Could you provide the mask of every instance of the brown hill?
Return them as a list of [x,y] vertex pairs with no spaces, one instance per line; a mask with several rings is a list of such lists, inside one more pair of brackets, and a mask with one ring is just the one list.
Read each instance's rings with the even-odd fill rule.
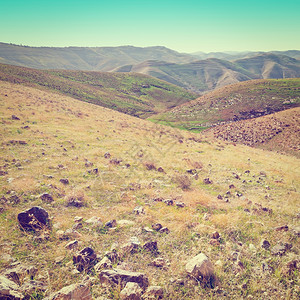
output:
[[274,150],[293,154],[300,157],[300,109],[299,107],[275,113],[270,115],[248,120],[243,120],[235,122],[231,122],[220,126],[214,127],[204,132],[208,136],[223,140],[269,150]]

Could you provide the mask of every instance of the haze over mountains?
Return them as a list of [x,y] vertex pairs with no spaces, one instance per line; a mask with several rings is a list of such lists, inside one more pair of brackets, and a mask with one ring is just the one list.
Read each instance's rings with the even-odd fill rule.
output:
[[166,81],[194,92],[201,93],[223,86],[247,80],[265,78],[289,78],[300,77],[300,51],[295,50],[285,51],[276,51],[265,53],[261,52],[225,53],[220,52],[204,54],[200,53],[189,54],[179,53],[165,47],[148,47],[144,48],[131,46],[113,47],[73,47],[59,48],[19,46],[10,44],[0,43],[0,63],[30,67],[40,69],[56,69],[102,71],[127,72],[134,72],[146,74]]

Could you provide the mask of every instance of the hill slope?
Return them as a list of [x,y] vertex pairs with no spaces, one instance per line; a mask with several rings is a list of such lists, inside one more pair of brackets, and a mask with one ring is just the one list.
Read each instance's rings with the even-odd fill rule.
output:
[[[29,298],[40,299],[71,284],[82,283],[87,294],[90,290],[94,298],[119,299],[121,287],[111,283],[107,286],[101,284],[99,275],[103,269],[95,263],[106,257],[106,268],[116,267],[125,271],[141,272],[150,285],[162,286],[165,299],[190,299],[258,297],[299,299],[299,272],[297,259],[299,251],[299,227],[297,230],[297,211],[299,207],[299,159],[243,146],[235,146],[220,142],[216,144],[197,135],[158,125],[104,108],[75,100],[58,94],[6,82],[0,82],[0,132],[1,136],[0,157],[0,228],[0,273],[16,281],[13,293],[19,292]],[[17,214],[33,206],[40,206],[48,211],[52,226],[41,231],[23,232],[17,224]],[[185,269],[186,263],[202,251],[212,263],[214,276],[205,281],[199,277],[197,283],[190,278]],[[90,269],[81,270],[73,259],[84,247],[91,247],[97,255],[85,260]],[[151,228],[156,223],[166,227],[162,233]]]
[[0,63],[10,64],[15,65],[40,69],[60,69],[75,70],[98,71],[110,71],[115,68],[128,64],[136,64],[151,59],[156,59],[165,60],[169,62],[180,63],[189,62],[196,59],[191,55],[179,53],[165,47],[137,47],[131,46],[109,47],[67,47],[63,48],[47,47],[31,47],[0,43]]
[[279,111],[300,106],[300,78],[295,79],[259,80],[248,81],[224,87],[209,93],[197,99],[183,105],[177,107],[166,113],[151,117],[151,119],[160,122],[167,122],[175,127],[179,126],[180,128],[199,130],[228,122],[259,117]]
[[275,151],[279,151],[292,154],[300,157],[300,107],[279,112],[269,115],[253,119],[234,122],[219,126],[214,127],[206,131],[205,134],[222,140],[239,143],[264,149]]
[[142,74],[117,74],[102,72],[91,72],[59,70],[55,71],[39,70],[0,64],[0,80],[3,80],[15,83],[21,83],[29,86],[33,86],[57,92],[74,97],[79,100],[114,109],[130,115],[138,116],[143,118],[148,117],[156,113],[161,112],[196,98],[194,94],[188,92],[181,88]]

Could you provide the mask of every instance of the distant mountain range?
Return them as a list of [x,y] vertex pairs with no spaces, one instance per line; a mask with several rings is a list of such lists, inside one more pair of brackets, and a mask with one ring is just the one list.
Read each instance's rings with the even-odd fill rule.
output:
[[0,43],[0,63],[29,67],[39,69],[54,69],[121,72],[135,72],[152,76],[200,94],[226,85],[254,79],[283,78],[291,78],[300,77],[300,51],[296,50],[265,52],[225,52],[205,53],[199,52],[191,54],[180,53],[165,47],[148,47],[144,48],[131,46],[111,47],[70,47],[62,48],[21,46],[4,43]]

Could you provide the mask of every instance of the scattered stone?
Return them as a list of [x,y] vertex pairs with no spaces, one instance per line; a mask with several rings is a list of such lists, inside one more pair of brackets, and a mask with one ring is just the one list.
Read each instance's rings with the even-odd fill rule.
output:
[[142,231],[143,229],[143,232],[149,233],[153,233],[154,231],[154,230],[148,227],[143,227]]
[[211,184],[214,182],[209,179],[210,178],[205,178],[203,181],[204,184]]
[[125,287],[120,293],[120,299],[123,300],[141,300],[142,289],[140,287],[137,283],[133,282],[127,282]]
[[66,178],[61,179],[59,180],[62,184],[67,185],[69,184],[69,180]]
[[160,166],[157,170],[158,172],[165,173],[164,169],[161,167]]
[[163,200],[164,203],[168,205],[173,205],[174,203],[175,202],[171,199],[167,199]]
[[104,158],[109,159],[111,156],[112,155],[108,152],[107,152],[104,154]]
[[88,173],[91,174],[97,175],[99,173],[99,169],[97,168],[95,168],[91,170],[88,170]]
[[44,202],[50,203],[54,201],[54,200],[51,194],[47,193],[42,193],[44,194],[40,195],[40,199]]
[[170,231],[169,230],[167,227],[162,227],[159,231],[160,233],[164,233],[169,234]]
[[24,299],[24,295],[20,292],[18,285],[14,282],[1,275],[0,276],[0,299],[17,300],[19,300]]
[[92,167],[93,165],[93,163],[89,161],[86,161],[85,163],[85,167]]
[[195,169],[190,169],[186,170],[186,172],[192,175],[193,175],[197,174],[197,170]]
[[292,232],[295,236],[300,237],[300,226],[296,226],[298,227],[294,227],[292,230]]
[[9,279],[15,282],[16,284],[21,285],[21,284],[24,280],[27,277],[31,278],[35,276],[37,274],[38,270],[36,267],[18,263],[15,263],[11,265],[12,267],[5,271],[4,275]]
[[109,251],[105,253],[105,255],[112,263],[116,263],[119,259],[119,256],[117,252],[115,251],[117,250],[111,250],[113,251]]
[[19,224],[23,230],[37,230],[41,229],[45,227],[50,227],[49,220],[48,212],[44,209],[40,207],[36,206],[26,210],[18,214],[18,218]]
[[138,206],[134,208],[133,213],[137,215],[145,214],[144,208],[142,206]]
[[201,253],[196,256],[188,261],[185,267],[185,269],[188,275],[197,281],[203,282],[206,283],[210,282],[214,277],[214,269],[212,264],[205,254]]
[[27,142],[22,140],[10,140],[9,143],[13,145],[18,145],[16,144],[23,145],[27,145]]
[[145,300],[155,299],[155,300],[159,299],[163,299],[164,294],[163,289],[162,287],[158,286],[149,286],[146,291],[144,295],[143,293],[142,299]]
[[78,241],[77,240],[73,240],[75,241],[72,241],[65,245],[65,248],[70,250],[74,250],[77,249],[78,245]]
[[43,177],[47,179],[52,179],[55,177],[53,175],[49,175],[43,174]]
[[235,178],[239,180],[241,179],[239,175],[235,173],[232,173],[234,177]]
[[101,270],[106,269],[111,269],[112,267],[112,262],[106,255],[100,262],[96,264],[94,268],[97,273],[101,272]]
[[220,246],[220,244],[219,240],[215,239],[211,239],[209,242],[209,244],[210,244],[214,246]]
[[158,253],[157,241],[148,241],[150,242],[146,242],[143,246],[143,250],[150,252],[156,254],[154,253]]
[[20,120],[20,118],[15,115],[12,115],[11,118],[13,120]]
[[222,195],[219,194],[217,197],[217,199],[222,200],[223,199]]
[[85,201],[84,203],[83,199],[78,199],[74,197],[71,197],[68,199],[67,200],[66,206],[68,207],[72,206],[73,207],[81,208],[81,207],[85,206]]
[[146,275],[142,273],[137,272],[133,272],[120,269],[114,269],[112,270],[103,270],[99,275],[100,282],[103,284],[114,285],[119,285],[123,288],[126,286],[127,282],[134,282],[138,284],[140,288],[144,290],[148,287],[149,283],[148,284],[148,279]]
[[92,216],[94,217],[92,217],[84,222],[86,222],[86,223],[94,226],[101,227],[102,225],[102,223],[100,217]]
[[92,296],[90,292],[90,288],[88,283],[84,284],[84,283],[80,284],[74,284],[67,286],[63,288],[59,291],[49,296],[49,300],[92,300]]
[[229,187],[229,189],[235,189],[235,188],[234,184],[230,184]]
[[212,233],[211,238],[214,239],[219,239],[220,236],[218,232],[216,231]]
[[176,204],[175,202],[176,206],[181,208],[185,207],[185,204],[182,202],[176,202]]
[[105,227],[110,228],[112,228],[117,227],[117,223],[115,219],[114,219],[110,221],[108,221],[105,225]]
[[164,258],[160,257],[159,257],[155,259],[150,263],[150,266],[153,266],[159,268],[165,268],[167,264],[166,260]]
[[109,163],[115,165],[119,165],[122,161],[122,159],[119,159],[115,158],[111,160],[110,159]]
[[73,256],[73,263],[76,267],[79,272],[90,269],[94,264],[96,262],[97,256],[92,248],[88,247],[87,247],[83,249],[79,252],[79,253]]
[[273,255],[277,255],[281,256],[285,254],[287,250],[291,249],[292,248],[292,244],[284,243],[278,243],[278,244],[274,246],[271,250],[271,254]]
[[242,197],[244,195],[240,192],[237,192],[236,195],[238,197]]
[[83,217],[77,216],[74,217],[74,222],[81,222],[83,219]]
[[155,231],[158,231],[162,228],[164,227],[159,223],[155,223],[157,224],[153,224],[152,227]]
[[71,229],[67,229],[66,231],[60,230],[59,229],[56,233],[57,237],[61,240],[68,240],[72,238],[75,239],[73,238],[78,238],[82,235],[75,230]]
[[289,229],[288,225],[284,225],[282,226],[276,227],[275,230],[278,231],[288,231]]
[[266,249],[267,251],[270,247],[270,245],[269,241],[268,241],[264,239],[263,239],[260,244],[260,247]]
[[286,272],[283,272],[290,276],[293,273],[298,270],[300,270],[300,265],[298,260],[294,260],[289,262],[288,262],[286,266],[284,271]]
[[4,176],[8,174],[6,171],[0,170],[0,176]]
[[120,250],[123,256],[125,255],[137,253],[140,248],[140,247],[139,243],[129,242],[125,244],[123,244],[120,248]]
[[261,171],[260,172],[260,176],[262,177],[266,177],[267,176],[266,173],[267,172]]

